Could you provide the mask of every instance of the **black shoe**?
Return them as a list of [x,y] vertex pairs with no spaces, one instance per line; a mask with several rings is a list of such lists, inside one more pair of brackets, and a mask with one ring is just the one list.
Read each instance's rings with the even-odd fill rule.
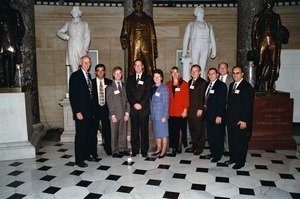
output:
[[176,149],[174,147],[172,150],[172,156],[175,157],[176,155]]
[[180,146],[181,147],[177,148],[176,152],[179,154],[183,153],[182,152],[182,147]]
[[142,157],[147,157],[147,153],[142,153]]
[[163,155],[159,155],[158,158],[159,159],[161,159],[165,157],[166,153],[166,151]]
[[221,159],[217,158],[214,158],[210,161],[213,163],[215,163],[219,161]]
[[230,160],[223,162],[227,165],[233,164],[234,162],[235,161]]
[[90,162],[94,161],[94,159],[93,158],[89,156],[89,157],[86,158],[86,160]]
[[194,147],[189,147],[191,148],[188,148],[184,151],[187,153],[194,153],[195,149]]
[[229,157],[230,154],[229,151],[224,151],[223,154],[225,157]]
[[236,164],[231,168],[236,169],[240,169],[245,166],[241,164]]
[[132,153],[131,156],[132,157],[136,157],[137,154],[136,153]]
[[210,159],[214,157],[213,156],[212,154],[209,154],[205,156],[206,159]]
[[80,163],[76,163],[77,166],[83,168],[87,167],[88,165],[87,164],[83,162],[78,162]]
[[130,153],[128,151],[124,150],[124,151],[118,153],[125,156],[130,156]]
[[122,158],[124,156],[118,153],[113,153],[112,156],[114,158]]
[[158,152],[154,152],[156,153],[151,154],[151,156],[156,156],[162,152],[160,151]]
[[203,151],[195,150],[193,154],[193,155],[197,156],[201,154],[202,152]]

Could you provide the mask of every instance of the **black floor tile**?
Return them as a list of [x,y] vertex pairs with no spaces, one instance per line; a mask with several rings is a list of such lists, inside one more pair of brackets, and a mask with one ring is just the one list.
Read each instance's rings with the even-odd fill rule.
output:
[[46,171],[52,168],[52,167],[47,166],[43,166],[41,167],[37,170]]
[[248,176],[250,176],[250,173],[247,171],[236,171],[237,175]]
[[121,164],[123,165],[128,165],[132,166],[135,162],[130,162],[126,161]]
[[102,165],[96,169],[99,170],[105,170],[105,171],[109,169],[111,167],[109,166]]
[[16,167],[24,163],[19,162],[15,162],[10,164],[8,165],[10,166],[12,166]]
[[297,156],[290,155],[286,155],[287,159],[298,159]]
[[300,193],[290,193],[291,197],[294,199],[299,199],[300,197]]
[[220,162],[217,162],[217,166],[220,167],[228,167],[228,165],[224,163]]
[[239,193],[242,195],[253,195],[254,197],[255,194],[253,189],[245,188],[239,188]]
[[274,150],[264,150],[268,153],[276,153],[276,151]]
[[262,180],[260,181],[262,186],[276,187],[276,185],[274,181],[268,181]]
[[46,153],[47,152],[37,152],[36,155],[40,156]]
[[285,163],[281,160],[271,160],[273,164],[283,164]]
[[191,164],[191,161],[189,160],[182,160],[178,163],[183,164]]
[[296,166],[296,169],[299,173],[300,171],[300,167],[297,168]]
[[167,198],[176,199],[179,197],[179,193],[175,192],[172,192],[166,191],[164,195],[163,194],[163,198]]
[[99,199],[102,195],[103,194],[90,193],[83,199]]
[[76,170],[75,170],[69,174],[79,176],[83,173],[84,173],[84,171]]
[[150,179],[147,183],[147,185],[150,185],[159,186],[161,182],[161,180]]
[[173,178],[184,179],[185,179],[186,175],[187,174],[175,173],[174,172]]
[[206,187],[206,185],[200,184],[192,184],[191,188],[192,190],[196,190],[205,191]]
[[89,181],[81,180],[80,182],[76,184],[76,186],[87,187],[93,182]]
[[255,168],[258,169],[264,170],[268,170],[267,166],[263,165],[255,165]]
[[144,159],[146,160],[144,161],[155,161],[157,159],[153,157],[148,157]]
[[231,198],[223,197],[219,197],[217,196],[213,199],[229,199]]
[[251,157],[262,157],[261,154],[251,153],[251,155],[250,153]]
[[43,193],[54,194],[62,188],[57,187],[53,187],[51,186],[42,192],[45,192]]
[[63,146],[65,144],[58,143],[53,146]]
[[64,165],[68,166],[75,166],[75,162],[69,162]]
[[201,156],[200,154],[199,159],[207,159],[206,156]]
[[42,163],[47,161],[50,160],[45,158],[41,158],[35,161],[38,162],[42,162]]
[[15,171],[14,171],[6,175],[17,176],[22,173],[24,172],[22,171],[17,171],[19,170]]
[[156,168],[165,169],[169,169],[170,165],[167,165],[161,164]]
[[64,152],[68,151],[68,149],[59,149],[58,152]]
[[15,188],[23,184],[25,182],[19,181],[15,181],[7,185],[5,186],[7,186]]
[[282,179],[295,179],[293,175],[289,174],[279,174]]
[[56,177],[57,176],[47,175],[40,179],[41,180],[50,182],[48,181],[50,181]]
[[229,183],[229,178],[227,177],[216,177],[216,182]]
[[26,195],[16,193],[11,196],[6,199],[20,199],[25,197]]
[[63,158],[68,159],[72,157],[72,155],[64,155],[59,158]]
[[132,191],[133,187],[123,186],[121,186],[117,191],[117,192],[130,193]]
[[122,176],[114,175],[110,175],[105,179],[110,180],[116,181]]
[[147,171],[147,170],[136,169],[133,173],[134,174],[144,175]]
[[206,168],[198,168],[197,167],[196,172],[199,172],[208,173],[208,170],[210,169]]

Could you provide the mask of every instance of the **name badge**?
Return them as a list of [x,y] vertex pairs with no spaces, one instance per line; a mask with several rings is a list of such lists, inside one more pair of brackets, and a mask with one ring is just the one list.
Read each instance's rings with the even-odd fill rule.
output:
[[108,87],[106,86],[108,85],[104,85],[104,88]]
[[145,84],[144,83],[144,81],[139,80],[138,84],[141,85]]
[[156,92],[155,95],[155,96],[160,97],[160,93]]
[[119,90],[115,90],[114,92],[115,96],[116,94],[120,94],[120,91]]
[[192,85],[188,88],[193,89],[194,89],[194,86]]
[[175,88],[175,91],[180,91],[180,88]]
[[214,90],[210,90],[210,94],[214,94],[215,91]]
[[240,92],[240,90],[235,90],[235,94],[239,94]]

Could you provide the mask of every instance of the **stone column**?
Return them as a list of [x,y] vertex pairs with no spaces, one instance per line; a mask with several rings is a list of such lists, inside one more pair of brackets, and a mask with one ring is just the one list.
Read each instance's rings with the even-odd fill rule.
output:
[[262,6],[261,1],[251,0],[237,0],[237,59],[236,64],[245,68],[246,68],[245,75],[245,79],[248,80],[249,78],[249,74],[247,70],[248,70],[249,63],[247,63],[247,52],[252,49],[251,44],[251,38],[252,22],[254,17],[262,8]]

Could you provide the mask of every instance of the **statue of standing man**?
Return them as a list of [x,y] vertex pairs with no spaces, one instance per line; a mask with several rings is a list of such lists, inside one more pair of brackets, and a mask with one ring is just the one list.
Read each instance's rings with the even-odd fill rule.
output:
[[264,0],[263,4],[263,8],[261,12],[256,15],[253,20],[251,38],[252,36],[252,48],[255,54],[259,54],[259,56],[256,56],[256,80],[255,89],[260,91],[262,86],[267,81],[267,88],[265,89],[271,92],[275,91],[274,88],[274,82],[278,79],[279,75],[280,65],[280,58],[281,44],[288,44],[289,34],[288,29],[281,25],[281,20],[279,15],[273,12],[274,1],[270,0]]
[[122,49],[128,48],[128,76],[133,75],[134,71],[133,64],[136,59],[141,59],[143,62],[145,71],[148,75],[152,75],[153,70],[156,69],[156,64],[155,60],[158,56],[157,47],[157,41],[155,29],[153,19],[149,16],[143,11],[143,0],[133,0],[133,5],[134,11],[128,16],[123,20],[123,25],[121,33],[120,38]]
[[[184,35],[183,42],[182,57],[183,59],[189,57],[192,59],[192,65],[197,64],[201,66],[201,77],[206,79],[206,75],[205,70],[207,61],[210,56],[213,60],[216,56],[216,43],[212,26],[204,20],[204,11],[202,7],[199,6],[194,9],[194,14],[197,19],[187,24]],[[189,51],[187,50],[189,45]]]
[[73,18],[70,22],[66,22],[64,26],[60,29],[57,32],[57,36],[62,39],[68,41],[68,45],[66,59],[66,65],[70,65],[71,73],[77,70],[78,70],[80,64],[80,60],[82,56],[87,55],[89,49],[90,41],[90,30],[87,22],[81,20],[82,11],[80,10],[78,6],[74,6],[71,12],[70,12]]
[[10,6],[11,0],[1,0],[0,3],[0,87],[15,87],[15,81],[16,65],[22,63],[22,57],[20,49],[25,32],[25,28],[20,11],[15,9]]

